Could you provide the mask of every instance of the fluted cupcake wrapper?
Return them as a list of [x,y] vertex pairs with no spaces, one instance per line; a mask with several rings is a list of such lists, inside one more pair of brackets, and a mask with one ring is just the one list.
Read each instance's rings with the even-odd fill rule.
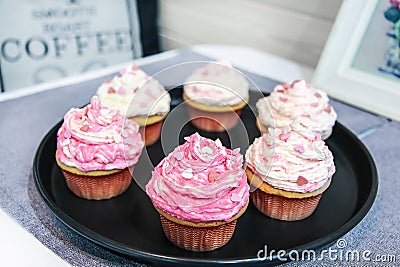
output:
[[270,194],[258,189],[251,193],[251,198],[253,203],[258,210],[262,213],[272,218],[287,221],[295,221],[304,219],[310,216],[315,210],[318,204],[322,194],[304,198],[289,198],[281,196]]
[[132,177],[129,169],[127,168],[113,174],[98,176],[90,176],[75,174],[68,171],[62,169],[68,188],[76,195],[83,198],[88,199],[98,200],[107,199],[114,197],[121,194],[126,191],[132,181]]
[[197,128],[205,131],[214,132],[222,132],[230,129],[234,127],[237,123],[242,110],[242,109],[235,110],[223,112],[210,112],[198,109],[189,105],[187,106],[188,110],[189,118],[192,124]]
[[184,249],[197,252],[210,251],[217,249],[223,246],[231,239],[235,229],[236,223],[236,219],[230,222],[216,226],[204,227],[199,227],[180,224],[179,222],[175,222],[168,219],[161,214],[160,215],[163,230],[166,236],[172,243],[181,248]]

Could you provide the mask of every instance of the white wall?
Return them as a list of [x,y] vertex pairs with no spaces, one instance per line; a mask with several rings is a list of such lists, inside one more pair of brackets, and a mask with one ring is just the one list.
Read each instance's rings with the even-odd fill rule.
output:
[[182,47],[193,44],[209,43],[220,44],[246,45],[293,60],[315,69],[321,53],[341,4],[343,0],[214,0],[160,0],[160,39],[164,50]]

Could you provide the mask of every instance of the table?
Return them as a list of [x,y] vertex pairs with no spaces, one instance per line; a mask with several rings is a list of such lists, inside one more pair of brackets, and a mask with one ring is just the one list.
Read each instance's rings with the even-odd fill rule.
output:
[[[1,161],[0,166],[0,265],[7,266],[92,266],[97,265],[117,266],[121,265],[134,266],[139,264],[107,251],[76,234],[60,222],[55,217],[45,205],[35,187],[31,173],[31,167],[34,154],[39,143],[48,130],[62,118],[69,108],[82,106],[86,104],[104,79],[110,79],[126,63],[100,71],[69,78],[64,80],[32,87],[24,91],[9,95],[0,98],[0,127],[1,131],[0,148]],[[376,200],[372,208],[362,222],[342,238],[346,243],[345,250],[371,251],[372,256],[381,256],[394,255],[400,262],[400,215],[397,195],[400,190],[399,168],[400,160],[399,154],[400,148],[400,124],[332,99],[332,103],[338,114],[338,120],[360,138],[370,151],[377,165],[380,182]],[[148,73],[152,74],[170,65],[184,62],[224,58],[243,70],[264,91],[270,91],[273,85],[265,77],[278,81],[289,81],[300,78],[311,79],[312,71],[290,61],[249,48],[228,46],[202,45],[180,50],[176,50],[137,60],[138,64]],[[306,261],[286,264],[288,266],[336,266],[364,264],[378,266],[378,262],[339,261],[325,260],[317,262]],[[172,77],[165,77],[162,83],[169,87],[177,83]],[[395,263],[381,263],[386,266],[395,266]],[[341,248],[335,243],[330,248]]]

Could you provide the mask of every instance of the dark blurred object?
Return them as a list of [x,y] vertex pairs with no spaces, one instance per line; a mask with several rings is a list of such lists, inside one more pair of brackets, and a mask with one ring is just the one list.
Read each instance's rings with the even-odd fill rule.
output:
[[158,27],[157,23],[158,19],[158,0],[137,0],[137,5],[139,16],[141,32],[142,50],[143,48],[143,56],[154,54],[160,52],[159,44],[158,31]]

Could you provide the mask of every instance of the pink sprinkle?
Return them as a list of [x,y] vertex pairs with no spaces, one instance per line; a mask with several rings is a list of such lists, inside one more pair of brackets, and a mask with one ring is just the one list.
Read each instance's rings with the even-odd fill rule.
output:
[[302,186],[308,183],[308,181],[305,177],[301,176],[299,176],[296,183],[297,183],[298,186]]
[[289,87],[287,83],[286,82],[282,82],[282,84],[281,84],[284,89],[287,90]]
[[208,175],[208,180],[211,184],[212,183],[217,180],[219,179],[219,177],[218,173],[214,172],[216,171],[211,170]]
[[277,92],[281,93],[285,93],[286,92],[282,89],[278,89]]
[[315,132],[314,135],[316,140],[321,140],[321,133],[317,132]]
[[231,197],[231,200],[234,202],[241,202],[242,198],[238,195],[239,194],[233,193]]
[[312,105],[310,106],[314,107],[318,107],[319,103],[317,102],[315,102],[310,104]]
[[294,80],[290,86],[292,89],[296,83],[301,82],[301,80]]
[[193,92],[197,93],[199,90],[197,86],[193,86],[192,88]]
[[318,92],[314,94],[315,97],[320,98],[322,97],[321,94],[319,94]]
[[68,139],[71,137],[71,134],[69,130],[67,128],[64,133],[64,137]]
[[120,86],[118,90],[118,93],[121,94],[125,94],[126,92],[125,88],[121,86]]
[[124,67],[120,72],[121,75],[124,75],[127,71]]
[[99,132],[101,129],[99,125],[95,124],[92,128],[91,130],[94,132]]
[[291,135],[291,134],[289,131],[288,133],[284,133],[280,134],[279,139],[283,141],[287,141]]
[[88,125],[84,125],[79,129],[83,132],[88,132],[89,128],[89,126]]
[[329,104],[325,109],[325,110],[327,113],[331,113],[331,107]]
[[285,97],[279,97],[279,98],[282,102],[286,102],[289,100]]
[[116,93],[115,89],[112,87],[111,86],[108,90],[108,93],[111,94]]
[[233,155],[236,155],[240,153],[240,148],[235,148],[232,152]]
[[133,65],[132,66],[132,70],[136,70],[135,71],[139,69],[139,67],[135,64]]
[[311,84],[307,83],[306,82],[306,86],[308,89],[312,89],[312,88]]
[[172,170],[174,166],[171,164],[167,165],[167,167],[165,168],[165,172],[168,173]]
[[301,145],[296,145],[294,148],[294,150],[300,153],[304,153],[305,152],[305,148]]
[[177,160],[181,160],[184,156],[184,154],[183,153],[179,151],[179,152],[174,153],[173,155]]

